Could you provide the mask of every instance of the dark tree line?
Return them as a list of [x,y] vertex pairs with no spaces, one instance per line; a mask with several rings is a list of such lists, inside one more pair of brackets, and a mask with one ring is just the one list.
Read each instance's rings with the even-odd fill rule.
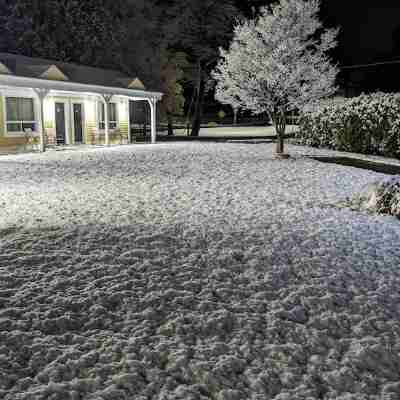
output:
[[[241,16],[241,12],[233,0],[87,0],[0,0],[0,51],[12,52],[34,57],[40,57],[106,68],[118,69],[130,75],[139,76],[148,87],[163,91],[166,95],[163,101],[162,108],[172,128],[172,117],[183,112],[184,102],[192,122],[192,135],[198,135],[199,131],[205,94],[210,86],[210,73],[218,59],[218,47],[227,46],[232,37],[234,21]],[[191,95],[184,99],[183,94],[184,85]]]
[[105,67],[117,66],[121,61],[121,52],[123,40],[126,34],[126,28],[123,23],[124,16],[121,12],[124,0],[116,0],[112,2],[106,0],[87,0],[83,2],[76,0],[63,1],[59,0],[3,0],[1,10],[1,49],[35,57],[45,57],[58,60],[76,62],[89,65],[101,65]]

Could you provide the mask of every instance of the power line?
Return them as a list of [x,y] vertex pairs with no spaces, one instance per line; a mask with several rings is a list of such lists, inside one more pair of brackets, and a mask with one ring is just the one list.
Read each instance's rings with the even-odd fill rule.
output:
[[400,64],[400,60],[392,60],[394,61],[379,62],[367,64],[363,64],[346,66],[338,67],[341,69],[350,69],[367,67],[383,65],[394,64]]

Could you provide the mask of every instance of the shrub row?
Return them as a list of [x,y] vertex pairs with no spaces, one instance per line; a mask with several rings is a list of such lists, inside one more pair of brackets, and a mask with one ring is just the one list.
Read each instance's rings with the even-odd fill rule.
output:
[[297,143],[315,147],[323,147],[335,150],[361,153],[366,154],[374,154],[400,158],[400,94],[388,94],[380,92],[347,99],[340,103],[333,103],[319,107],[311,111],[302,112],[299,121],[299,128],[296,138]]

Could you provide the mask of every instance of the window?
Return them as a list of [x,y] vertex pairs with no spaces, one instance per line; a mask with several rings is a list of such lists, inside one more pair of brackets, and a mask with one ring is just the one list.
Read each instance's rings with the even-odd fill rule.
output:
[[[109,109],[109,129],[116,129],[118,124],[117,121],[118,121],[117,114],[117,104],[115,103],[109,103],[108,106],[109,106],[108,111]],[[104,131],[105,127],[105,109],[104,104],[103,102],[99,102],[99,108],[98,106],[99,112],[99,129]]]
[[26,98],[6,97],[6,123],[8,132],[20,133],[30,131],[36,131],[36,125],[34,109],[34,102],[33,98]]

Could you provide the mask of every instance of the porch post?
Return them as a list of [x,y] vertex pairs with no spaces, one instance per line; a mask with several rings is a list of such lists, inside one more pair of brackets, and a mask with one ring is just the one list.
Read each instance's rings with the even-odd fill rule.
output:
[[151,143],[154,144],[156,143],[156,118],[157,104],[157,100],[154,98],[150,98],[152,99],[148,99],[149,105],[150,103],[151,113]]
[[104,112],[105,120],[105,145],[108,146],[110,145],[109,128],[109,105],[113,96],[114,95],[104,94],[102,96],[104,101],[105,113]]
[[40,152],[45,152],[46,148],[45,131],[44,109],[44,100],[49,92],[49,89],[34,88],[34,90],[37,95],[39,99],[40,105],[40,122],[41,126],[40,133],[40,141],[39,146]]
[[131,144],[131,128],[130,111],[130,101],[131,101],[128,97],[127,104],[127,109],[128,127],[128,144]]

